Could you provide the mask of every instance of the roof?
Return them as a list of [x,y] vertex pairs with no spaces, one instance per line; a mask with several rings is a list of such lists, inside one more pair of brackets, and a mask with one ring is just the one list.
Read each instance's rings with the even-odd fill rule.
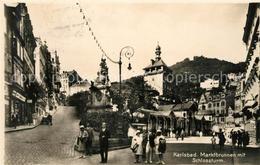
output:
[[166,110],[168,111],[156,111],[151,113],[151,115],[156,116],[170,117],[172,113],[173,114],[174,113],[170,110]]
[[173,108],[174,111],[185,110],[190,109],[194,104],[194,102],[190,101],[189,102],[178,104],[176,104]]
[[138,112],[147,113],[151,113],[156,112],[156,111],[148,109],[142,108],[143,107],[137,109]]
[[87,81],[81,81],[77,82],[70,87],[81,86],[90,86],[90,83]]
[[173,110],[174,104],[169,104],[171,105],[160,105],[158,106],[158,110],[162,111],[166,111]]
[[162,59],[158,59],[160,60],[156,60],[153,64],[151,64],[148,66],[144,68],[144,70],[147,69],[160,66],[166,66],[167,68],[167,66],[163,60]]

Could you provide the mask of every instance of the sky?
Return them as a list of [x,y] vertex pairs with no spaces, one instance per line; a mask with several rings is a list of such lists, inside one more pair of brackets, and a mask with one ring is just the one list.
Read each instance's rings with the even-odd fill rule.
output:
[[[193,59],[194,56],[203,56],[211,58],[216,58],[236,63],[241,61],[245,61],[246,55],[246,47],[242,41],[243,31],[246,19],[246,15],[248,4],[242,4],[229,3],[222,4],[218,3],[214,4],[202,3],[204,4],[177,3],[97,3],[80,3],[93,30],[96,36],[106,53],[116,62],[119,58],[119,53],[122,48],[126,46],[130,46],[134,48],[134,55],[130,60],[133,70],[127,71],[128,59],[122,56],[123,65],[122,80],[132,76],[144,74],[142,69],[150,64],[150,59],[155,58],[155,50],[158,41],[162,52],[161,56],[165,63],[170,66],[187,58]],[[61,63],[62,70],[75,70],[84,78],[91,80],[96,78],[102,54],[84,23],[83,19],[78,6],[74,3],[27,3],[28,9],[32,23],[34,35],[46,41],[50,50],[57,50]],[[112,63],[108,61],[109,73],[111,81],[118,81],[118,65]]]

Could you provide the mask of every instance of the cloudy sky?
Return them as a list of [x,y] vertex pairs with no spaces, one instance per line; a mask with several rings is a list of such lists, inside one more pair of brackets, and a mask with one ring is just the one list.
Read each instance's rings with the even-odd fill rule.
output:
[[[133,70],[129,72],[126,68],[128,64],[128,59],[123,57],[123,79],[139,74],[143,74],[142,68],[150,63],[150,59],[155,57],[154,51],[158,40],[162,50],[162,58],[169,66],[188,57],[191,59],[195,56],[201,55],[212,58],[218,58],[236,63],[245,60],[245,46],[242,41],[243,29],[246,20],[247,4],[201,4],[151,3],[80,3],[86,14],[92,28],[103,48],[112,59],[118,60],[120,50],[125,46],[132,46],[136,52],[131,60]],[[92,38],[91,34],[83,23],[82,14],[75,3],[37,3],[39,4],[27,3],[34,30],[34,34],[46,41],[50,49],[58,51],[60,58],[62,70],[70,70],[74,69],[79,72],[81,76],[90,80],[95,78],[99,67],[99,64],[102,54]],[[118,66],[110,62],[108,62],[110,76],[113,82],[118,80]]]

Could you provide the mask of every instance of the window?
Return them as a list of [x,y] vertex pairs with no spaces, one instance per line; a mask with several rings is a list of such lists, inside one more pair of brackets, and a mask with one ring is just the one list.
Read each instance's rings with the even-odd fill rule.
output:
[[224,117],[221,117],[221,122],[224,122]]
[[221,110],[221,114],[224,114],[224,110]]
[[219,103],[217,103],[217,107],[219,107]]
[[221,104],[221,106],[225,106],[225,101],[222,101]]
[[219,114],[219,110],[217,110],[216,113]]
[[210,115],[209,118],[210,122],[212,119],[212,117]]
[[207,98],[210,100],[212,100],[212,97]]
[[212,104],[210,102],[208,105],[208,108],[211,108],[212,106]]
[[205,105],[202,105],[202,110],[205,110]]

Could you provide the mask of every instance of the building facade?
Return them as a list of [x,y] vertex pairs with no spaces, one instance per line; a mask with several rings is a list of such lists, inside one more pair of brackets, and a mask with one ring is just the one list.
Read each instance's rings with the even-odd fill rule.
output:
[[34,53],[35,57],[35,77],[38,84],[38,96],[36,102],[35,108],[36,110],[36,114],[33,115],[34,119],[37,119],[44,115],[46,111],[47,101],[47,92],[48,94],[45,76],[46,72],[46,65],[47,61],[45,51],[44,52],[45,46],[43,42],[42,42],[40,38],[36,38],[37,47],[36,48]]
[[205,80],[205,81],[200,83],[200,87],[207,90],[211,90],[213,88],[218,88],[219,86],[219,80],[209,79]]
[[5,39],[5,101],[5,122],[6,126],[12,126],[12,116],[16,115],[18,120],[17,125],[23,124],[32,123],[32,114],[35,110],[35,101],[36,95],[34,91],[35,86],[34,77],[35,68],[34,67],[34,57],[33,53],[36,46],[36,43],[34,38],[32,25],[30,19],[27,9],[26,5],[24,3],[20,3],[13,6],[4,5],[5,15],[5,27],[4,31]]
[[249,132],[251,139],[253,143],[260,143],[260,112],[259,107],[260,107],[259,103],[260,99],[259,94],[259,65],[260,47],[259,36],[260,30],[259,26],[260,18],[260,3],[250,3],[248,7],[246,22],[244,29],[243,40],[246,46],[247,53],[246,58],[246,66],[245,81],[245,85],[243,90],[245,103],[243,107],[243,111],[245,118],[245,130]]
[[64,94],[66,97],[71,95],[70,92],[70,87],[74,84],[78,82],[81,82],[82,80],[82,79],[79,75],[75,70],[71,70],[73,71],[63,71],[60,76],[60,81],[61,85],[60,89],[60,93]]

